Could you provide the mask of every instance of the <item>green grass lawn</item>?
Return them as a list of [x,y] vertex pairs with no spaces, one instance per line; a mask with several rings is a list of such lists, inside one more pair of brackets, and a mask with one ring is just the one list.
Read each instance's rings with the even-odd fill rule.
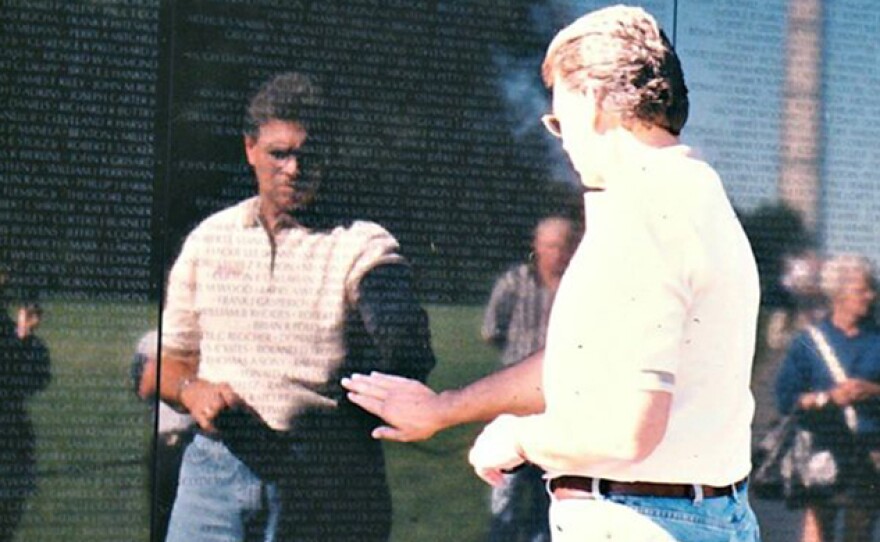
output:
[[[476,477],[467,461],[467,453],[481,426],[473,425],[448,429],[426,442],[415,444],[386,444],[386,451],[395,510],[392,539],[396,542],[454,540],[467,541],[484,540],[488,525],[488,486]],[[480,340],[478,333],[483,311],[480,307],[434,307],[428,307],[438,365],[428,381],[436,389],[458,387],[488,373],[497,367],[497,354]]]
[[[148,541],[149,509],[145,458],[150,441],[151,422],[146,407],[133,396],[129,379],[129,363],[136,342],[142,333],[157,324],[157,307],[144,304],[78,303],[45,303],[45,323],[39,332],[51,350],[54,376],[49,388],[29,403],[37,431],[39,493],[29,500],[29,507],[16,539],[20,542],[75,541]],[[484,539],[488,518],[488,488],[471,473],[465,457],[479,427],[471,426],[447,430],[424,444],[387,444],[387,461],[395,508],[393,541],[406,542],[449,540],[474,541]],[[479,340],[480,307],[428,306],[438,364],[429,382],[436,388],[457,387],[495,369],[497,354]]]
[[151,428],[148,410],[135,399],[129,379],[129,363],[138,337],[157,322],[156,308],[145,305],[100,303],[57,303],[44,303],[45,312],[44,323],[38,332],[48,344],[52,358],[52,380],[48,389],[31,400],[30,407],[36,428],[39,477],[39,492],[32,498],[16,540],[29,542],[60,541],[148,541],[149,508],[145,463]]

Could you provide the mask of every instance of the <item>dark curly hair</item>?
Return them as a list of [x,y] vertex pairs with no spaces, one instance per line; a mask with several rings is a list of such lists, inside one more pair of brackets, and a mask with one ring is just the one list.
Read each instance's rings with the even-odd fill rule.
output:
[[550,45],[542,67],[542,78],[549,89],[558,77],[572,90],[585,92],[589,85],[595,90],[597,103],[603,110],[619,114],[624,123],[638,121],[663,128],[675,135],[679,135],[687,120],[689,107],[688,92],[680,62],[669,40],[651,15],[639,8],[624,6],[614,6],[589,13],[558,33]]
[[338,197],[341,189],[333,181],[333,175],[329,173],[334,159],[338,158],[335,135],[337,127],[335,119],[338,112],[336,105],[325,95],[317,82],[309,76],[294,72],[285,72],[273,76],[258,88],[248,103],[243,120],[243,134],[247,137],[259,138],[261,126],[275,120],[298,123],[306,129],[307,138],[302,157],[304,179],[316,186],[320,183],[321,189],[316,192],[315,199],[296,211],[297,221],[308,227],[318,229],[332,228],[346,220],[338,209],[346,207],[334,204],[334,198]]
[[303,125],[312,137],[314,132],[323,133],[327,131],[324,99],[320,87],[310,78],[297,72],[288,72],[276,75],[261,85],[249,102],[244,115],[243,132],[246,136],[257,137],[261,126],[273,120],[296,122]]

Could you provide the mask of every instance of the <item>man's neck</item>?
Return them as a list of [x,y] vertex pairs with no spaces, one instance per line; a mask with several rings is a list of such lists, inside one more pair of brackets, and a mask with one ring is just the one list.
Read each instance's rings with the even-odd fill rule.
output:
[[647,154],[654,151],[672,147],[680,144],[679,138],[665,130],[654,126],[649,127],[641,124],[637,124],[631,128],[620,126],[607,135],[611,140],[610,158],[612,167],[626,166],[642,162]]
[[269,234],[273,236],[277,232],[282,229],[294,227],[298,223],[293,215],[285,212],[267,209],[262,200],[260,200],[258,215],[260,222]]
[[557,290],[561,279],[561,275],[554,272],[542,269],[540,266],[536,266],[536,270],[543,286],[553,292]]
[[680,138],[664,129],[654,125],[648,125],[640,123],[635,123],[631,129],[627,130],[637,142],[647,147],[655,149],[660,149],[680,144]]
[[646,157],[652,151],[673,147],[680,144],[680,138],[659,127],[640,124],[635,124],[630,128],[617,123],[603,134],[604,143],[600,145],[605,151],[597,166],[596,171],[590,172],[593,176],[588,179],[582,179],[582,183],[589,189],[602,189],[606,188],[607,177],[612,177],[622,169],[626,169],[636,164],[644,163]]

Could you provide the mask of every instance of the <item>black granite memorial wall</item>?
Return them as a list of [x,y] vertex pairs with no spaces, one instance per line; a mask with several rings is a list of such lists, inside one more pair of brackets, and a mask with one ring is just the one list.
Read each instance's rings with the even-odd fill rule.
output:
[[[203,218],[257,192],[244,152],[240,123],[248,96],[271,74],[292,70],[312,75],[330,97],[336,147],[320,193],[324,207],[341,217],[375,220],[393,232],[412,266],[421,300],[457,304],[452,310],[485,301],[495,277],[510,264],[528,258],[531,229],[550,212],[581,219],[578,183],[557,141],[543,132],[538,117],[550,107],[538,73],[545,48],[556,30],[590,8],[618,2],[532,0],[0,0],[0,270],[8,271],[10,301],[43,300],[50,304],[46,329],[53,360],[51,384],[29,404],[36,422],[38,493],[25,517],[21,540],[144,540],[148,531],[144,449],[153,432],[131,390],[128,362],[137,337],[157,323],[166,275],[187,233]],[[821,179],[818,231],[806,231],[789,209],[760,207],[779,200],[780,141],[785,75],[788,0],[654,0],[641,2],[669,30],[684,64],[691,96],[691,116],[683,137],[716,166],[735,205],[746,216],[756,250],[773,261],[764,283],[777,283],[783,252],[815,246],[829,252],[845,250],[880,256],[876,215],[880,205],[875,179],[880,154],[871,152],[876,133],[879,11],[870,0],[825,2],[822,20],[821,94],[812,106],[822,110],[815,146]],[[457,536],[460,522],[480,522],[486,513],[456,487],[456,498],[422,512],[420,500],[395,519],[398,540],[438,540],[432,521]],[[432,462],[461,451],[426,448]],[[458,351],[461,332],[438,349]],[[472,378],[485,366],[455,376]],[[16,439],[0,433],[0,445]]]
[[365,0],[319,2],[229,1],[171,2],[148,1],[76,2],[4,2],[0,89],[8,105],[4,113],[2,171],[4,261],[9,262],[24,294],[70,298],[159,299],[165,272],[187,232],[205,216],[254,193],[255,186],[242,152],[241,119],[245,101],[258,84],[274,73],[293,69],[314,76],[332,99],[338,149],[321,192],[345,215],[379,221],[397,236],[414,265],[420,291],[427,300],[474,301],[484,298],[489,280],[506,265],[527,256],[529,233],[537,219],[550,212],[577,214],[578,198],[567,179],[554,179],[537,117],[526,136],[513,137],[513,122],[505,110],[497,52],[540,50],[547,39],[530,28],[527,3],[427,2],[388,3]]

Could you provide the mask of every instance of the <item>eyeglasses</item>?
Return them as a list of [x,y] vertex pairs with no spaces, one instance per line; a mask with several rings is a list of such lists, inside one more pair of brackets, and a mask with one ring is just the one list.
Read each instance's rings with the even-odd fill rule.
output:
[[542,123],[548,132],[552,135],[557,138],[562,138],[561,124],[559,119],[556,115],[552,114],[544,114],[541,118]]
[[302,161],[305,154],[304,150],[301,148],[290,148],[288,149],[277,149],[269,150],[268,153],[272,158],[274,160],[278,162],[285,162],[288,160],[293,159],[298,161]]

